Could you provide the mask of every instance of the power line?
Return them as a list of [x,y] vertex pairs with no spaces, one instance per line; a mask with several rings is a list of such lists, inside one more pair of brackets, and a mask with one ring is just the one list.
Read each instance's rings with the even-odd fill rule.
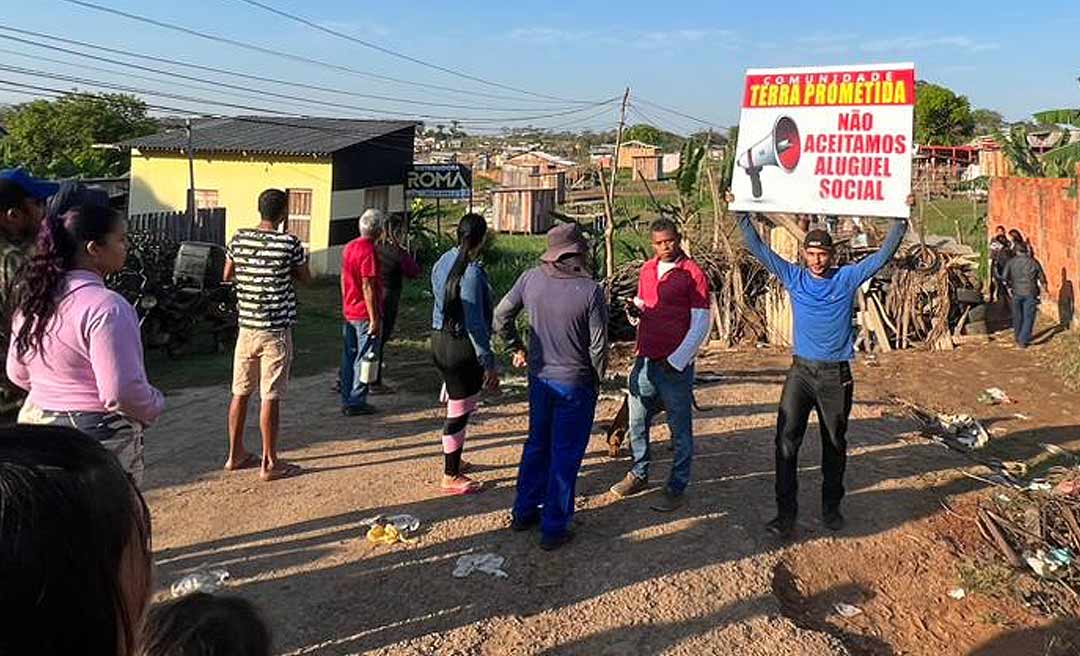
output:
[[[248,111],[272,114],[289,114],[276,110],[188,96],[161,91],[145,89],[74,76],[70,76],[33,69],[4,65],[0,65],[1,70],[28,76],[38,76],[56,80],[101,87],[129,93],[150,95],[188,102],[215,105]],[[557,117],[587,111],[597,106],[611,104],[615,99],[610,99],[590,106],[585,106],[578,109],[533,116],[519,117],[486,117],[466,118],[420,114],[415,114],[411,116],[439,120],[456,120],[464,124],[471,123],[490,123],[528,121]]]
[[426,61],[379,45],[374,43],[325,26],[305,18],[268,5],[257,0],[237,0],[239,1],[339,38],[343,39],[400,59],[472,81],[498,88],[541,98],[565,102],[578,103],[588,103],[589,101],[572,100],[540,93],[508,85],[466,73],[444,66]]
[[[272,117],[232,116],[227,117],[210,115],[206,113],[172,106],[153,103],[144,103],[147,108],[162,111],[190,116],[209,120],[226,118],[235,121],[253,124],[295,128],[317,133],[335,134],[353,136],[359,134],[356,130],[308,125],[288,122],[288,116],[278,120]],[[70,90],[59,89],[5,80],[0,80],[0,86],[15,87],[4,90],[36,97],[43,97],[55,99],[63,98],[72,94]],[[391,152],[414,153],[414,149],[369,141],[370,146]]]
[[637,100],[642,103],[649,106],[654,107],[659,110],[667,112],[671,114],[683,117],[712,128],[720,124],[715,121],[711,121],[693,116],[682,112],[659,104],[639,97]]
[[677,125],[673,122],[663,121],[658,120],[655,116],[646,112],[640,107],[631,103],[630,109],[636,116],[647,124],[660,129],[680,135],[684,132],[692,134],[693,130],[688,130],[683,126]]
[[[135,73],[81,63],[77,63],[8,49],[0,48],[0,53],[12,55],[33,60],[53,63],[116,75],[121,75],[127,78],[139,79],[147,81],[161,83],[161,79]],[[170,80],[169,83],[174,86],[202,91],[208,91],[220,93],[229,96],[258,100],[263,100],[258,96],[249,94],[209,89],[204,86],[179,82]],[[298,104],[299,100],[280,100],[276,102],[288,104]],[[305,101],[305,103],[322,104],[318,101]]]
[[[347,96],[388,101],[390,102],[479,111],[504,111],[509,112],[546,111],[546,108],[497,108],[449,103],[443,103],[407,98],[362,93],[250,74],[123,50],[48,34],[19,29],[0,24],[0,30],[46,39],[51,42],[60,42],[137,59],[143,59],[180,67],[191,68],[246,79]],[[171,76],[186,77],[179,73],[152,68],[91,54],[63,48],[56,45],[17,37],[10,35],[0,34],[1,38],[33,46],[106,62],[157,72]],[[225,82],[213,81],[213,83],[227,86]],[[203,81],[202,78],[190,78]],[[250,87],[240,87],[246,90]]]
[[[252,91],[258,94],[271,97],[277,101],[332,107],[354,111],[399,115],[403,112],[363,107],[324,100],[301,97],[269,91],[262,91],[239,85],[136,64],[76,51],[3,34],[0,34],[0,38],[12,40],[48,50],[52,50],[90,59],[155,73],[173,78],[178,78],[245,92]],[[97,67],[18,52],[5,51],[20,56],[72,66],[78,66],[89,69],[140,78],[159,83],[163,80]],[[483,110],[484,108],[468,106],[458,106]],[[196,88],[200,90],[217,91],[214,89]],[[169,83],[184,86],[169,79]],[[244,97],[253,98],[245,93]],[[530,111],[544,111],[535,109]]]
[[498,99],[520,101],[520,98],[466,90],[388,76],[287,52],[200,31],[178,25],[82,0],[61,0],[69,3],[122,17],[218,43],[222,43],[236,47],[260,53],[361,76],[385,81],[462,94],[488,97]]

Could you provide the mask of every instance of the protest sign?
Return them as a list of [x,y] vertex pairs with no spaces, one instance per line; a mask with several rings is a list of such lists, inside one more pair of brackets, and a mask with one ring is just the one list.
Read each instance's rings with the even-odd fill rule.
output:
[[749,69],[746,74],[732,184],[735,211],[902,217],[910,216],[906,198],[910,194],[912,161],[915,150],[912,138],[915,95],[915,67],[913,63],[805,68]]

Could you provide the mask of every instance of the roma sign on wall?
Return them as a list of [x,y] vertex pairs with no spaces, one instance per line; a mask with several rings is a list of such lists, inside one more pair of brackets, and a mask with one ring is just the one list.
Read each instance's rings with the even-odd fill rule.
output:
[[911,186],[915,82],[913,63],[805,68],[749,69],[746,75],[732,185],[735,201],[730,208],[737,211],[907,217],[910,210],[906,202]]

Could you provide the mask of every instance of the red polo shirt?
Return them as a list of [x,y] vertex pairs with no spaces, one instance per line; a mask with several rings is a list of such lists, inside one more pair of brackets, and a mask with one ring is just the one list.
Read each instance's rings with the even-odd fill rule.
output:
[[659,277],[659,258],[650,259],[643,267],[640,275],[638,297],[645,301],[637,331],[637,354],[650,359],[664,359],[671,355],[683,341],[691,325],[691,309],[710,309],[708,281],[698,265],[684,254],[663,277]]
[[349,242],[342,253],[341,281],[343,312],[345,319],[349,321],[366,321],[370,319],[363,293],[362,279],[373,279],[379,304],[383,296],[379,261],[374,243],[369,239],[361,237]]

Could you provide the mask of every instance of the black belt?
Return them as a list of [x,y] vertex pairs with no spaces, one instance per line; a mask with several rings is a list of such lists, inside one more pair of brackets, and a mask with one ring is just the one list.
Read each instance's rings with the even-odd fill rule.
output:
[[819,370],[845,370],[849,368],[849,363],[846,361],[821,361],[808,359],[797,356],[793,356],[793,364],[797,366],[802,366],[810,369]]

